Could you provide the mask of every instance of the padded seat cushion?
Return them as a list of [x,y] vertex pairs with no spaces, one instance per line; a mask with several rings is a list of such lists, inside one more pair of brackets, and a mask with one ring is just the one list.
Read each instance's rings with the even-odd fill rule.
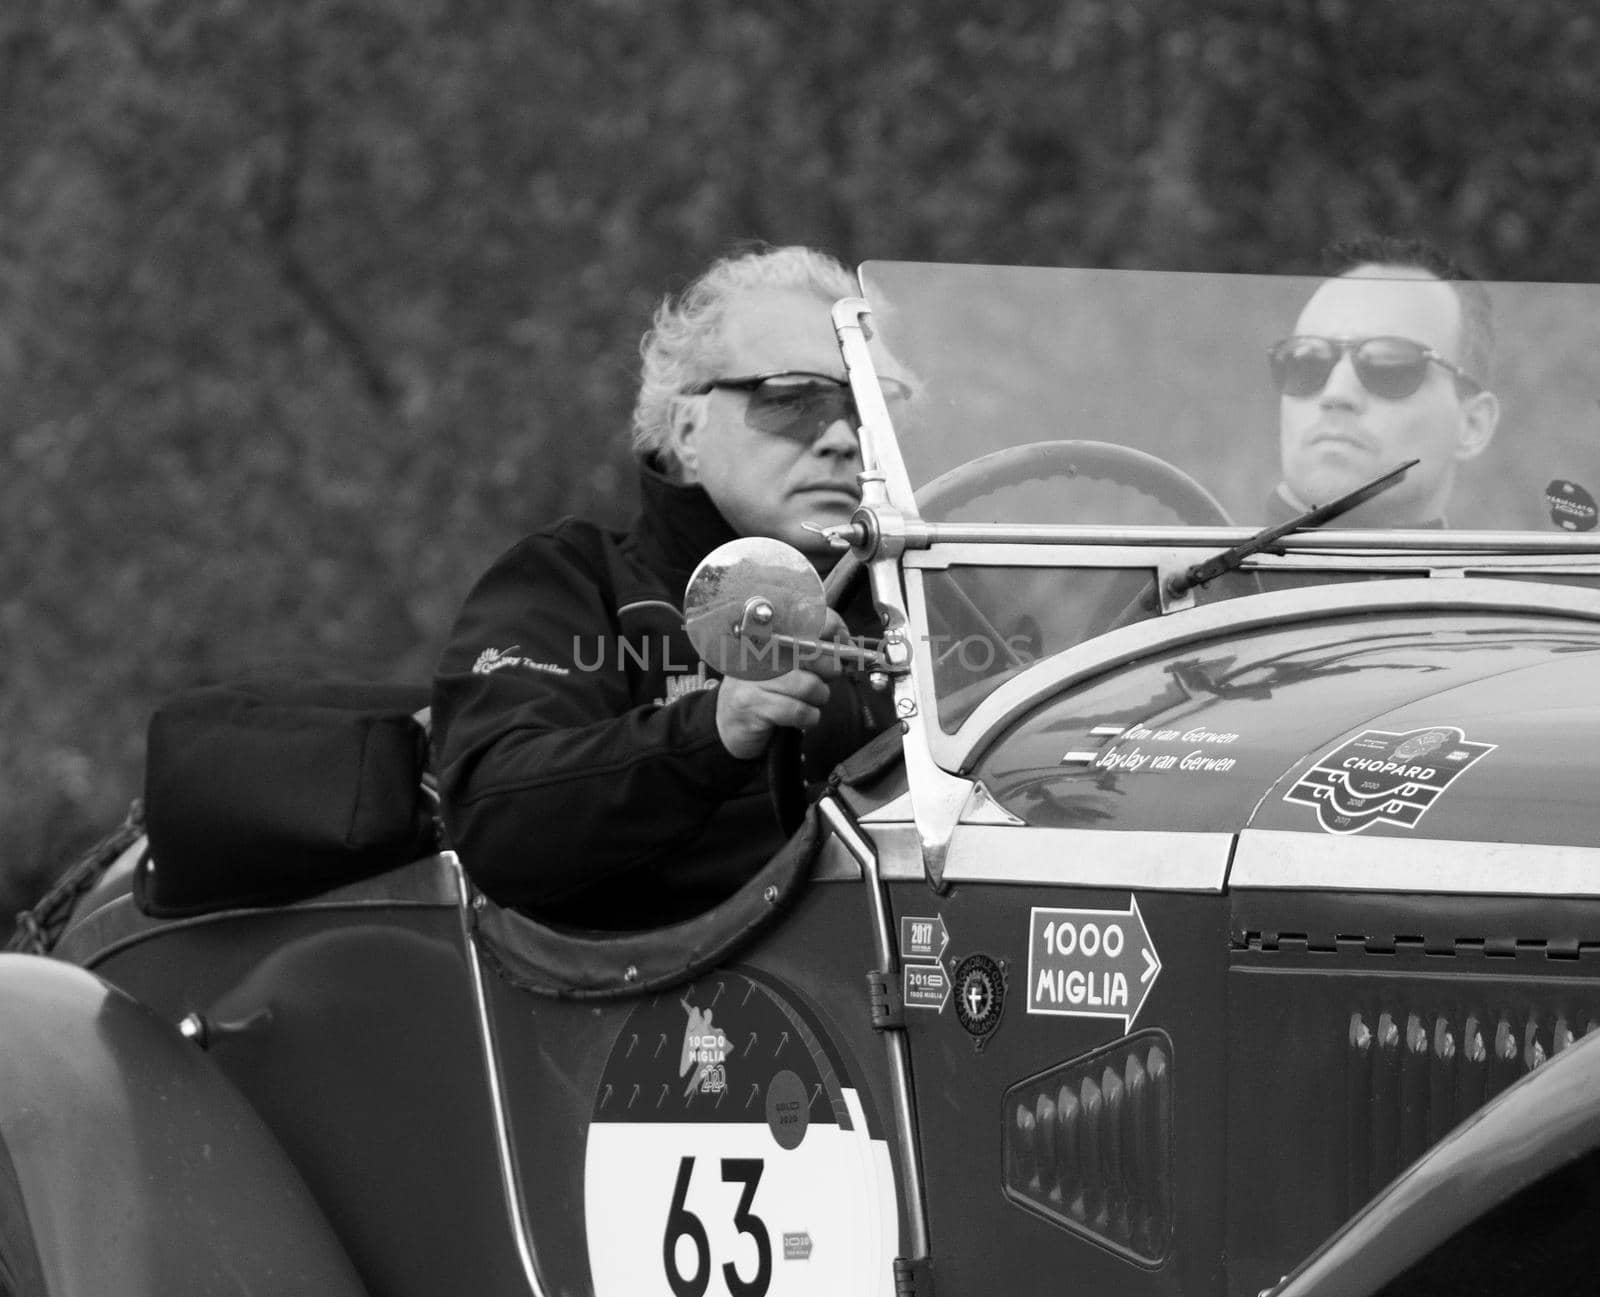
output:
[[163,917],[190,915],[228,908],[285,903],[404,864],[438,849],[432,804],[421,786],[427,759],[427,733],[415,714],[429,702],[426,687],[288,681],[204,687],[182,693],[156,710],[149,726],[145,796],[149,851],[134,875],[134,896],[144,912]]

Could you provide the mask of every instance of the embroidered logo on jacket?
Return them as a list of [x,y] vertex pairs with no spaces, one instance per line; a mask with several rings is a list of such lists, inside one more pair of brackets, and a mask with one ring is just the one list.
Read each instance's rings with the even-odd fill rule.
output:
[[701,663],[694,674],[684,673],[667,675],[664,680],[665,688],[665,696],[654,700],[660,705],[665,705],[696,692],[717,687],[717,679],[707,677],[705,664]]
[[570,674],[568,668],[551,663],[540,662],[517,654],[518,645],[512,645],[505,649],[487,648],[480,653],[472,668],[474,674],[489,674],[504,668],[517,667],[563,676]]

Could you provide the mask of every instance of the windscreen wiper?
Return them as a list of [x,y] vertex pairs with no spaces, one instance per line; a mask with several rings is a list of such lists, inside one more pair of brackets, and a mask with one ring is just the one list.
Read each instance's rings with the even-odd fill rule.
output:
[[1170,578],[1164,591],[1169,598],[1177,598],[1192,589],[1239,568],[1247,558],[1270,547],[1289,533],[1317,528],[1365,502],[1397,483],[1409,469],[1421,461],[1418,457],[1404,462],[1333,500],[1309,510],[1285,522],[1265,528],[1241,543]]

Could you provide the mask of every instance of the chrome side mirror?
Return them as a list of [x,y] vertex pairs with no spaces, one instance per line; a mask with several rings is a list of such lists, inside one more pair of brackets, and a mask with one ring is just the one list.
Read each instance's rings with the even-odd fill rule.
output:
[[795,548],[773,538],[747,537],[726,543],[705,557],[693,572],[684,595],[685,628],[692,645],[706,663],[727,677],[749,680],[770,680],[810,661],[826,658],[869,670],[880,665],[881,656],[873,650],[821,638],[828,619],[822,581],[808,559]]

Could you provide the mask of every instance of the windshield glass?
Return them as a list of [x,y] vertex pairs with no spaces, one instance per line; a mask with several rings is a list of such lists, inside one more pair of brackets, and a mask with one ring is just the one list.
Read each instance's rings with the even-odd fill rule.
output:
[[[1600,486],[1600,286],[1526,283],[1458,284],[1392,274],[1320,278],[868,262],[860,275],[878,345],[915,394],[894,412],[896,439],[925,520],[945,524],[1048,524],[1094,528],[1071,547],[951,543],[905,559],[918,572],[938,728],[952,736],[988,695],[1017,672],[1111,630],[1193,606],[1265,592],[1428,574],[1435,565],[1464,576],[1500,560],[1493,574],[1528,580],[1600,584],[1596,499]],[[1185,584],[1186,575],[1254,530],[1283,524],[1414,458],[1400,483],[1325,524],[1317,541]]]
[[1003,489],[924,510],[929,520],[1128,525],[1266,525],[1328,500],[1409,457],[1421,460],[1398,486],[1331,525],[1576,533],[1593,527],[1600,480],[1600,286],[1518,283],[1455,285],[1428,279],[1283,277],[876,262],[860,269],[875,332],[913,379],[917,395],[898,418],[896,435],[915,487],[987,453],[1041,441],[1089,441],[1143,452],[1120,459],[1108,451],[1065,472],[1021,469]]

